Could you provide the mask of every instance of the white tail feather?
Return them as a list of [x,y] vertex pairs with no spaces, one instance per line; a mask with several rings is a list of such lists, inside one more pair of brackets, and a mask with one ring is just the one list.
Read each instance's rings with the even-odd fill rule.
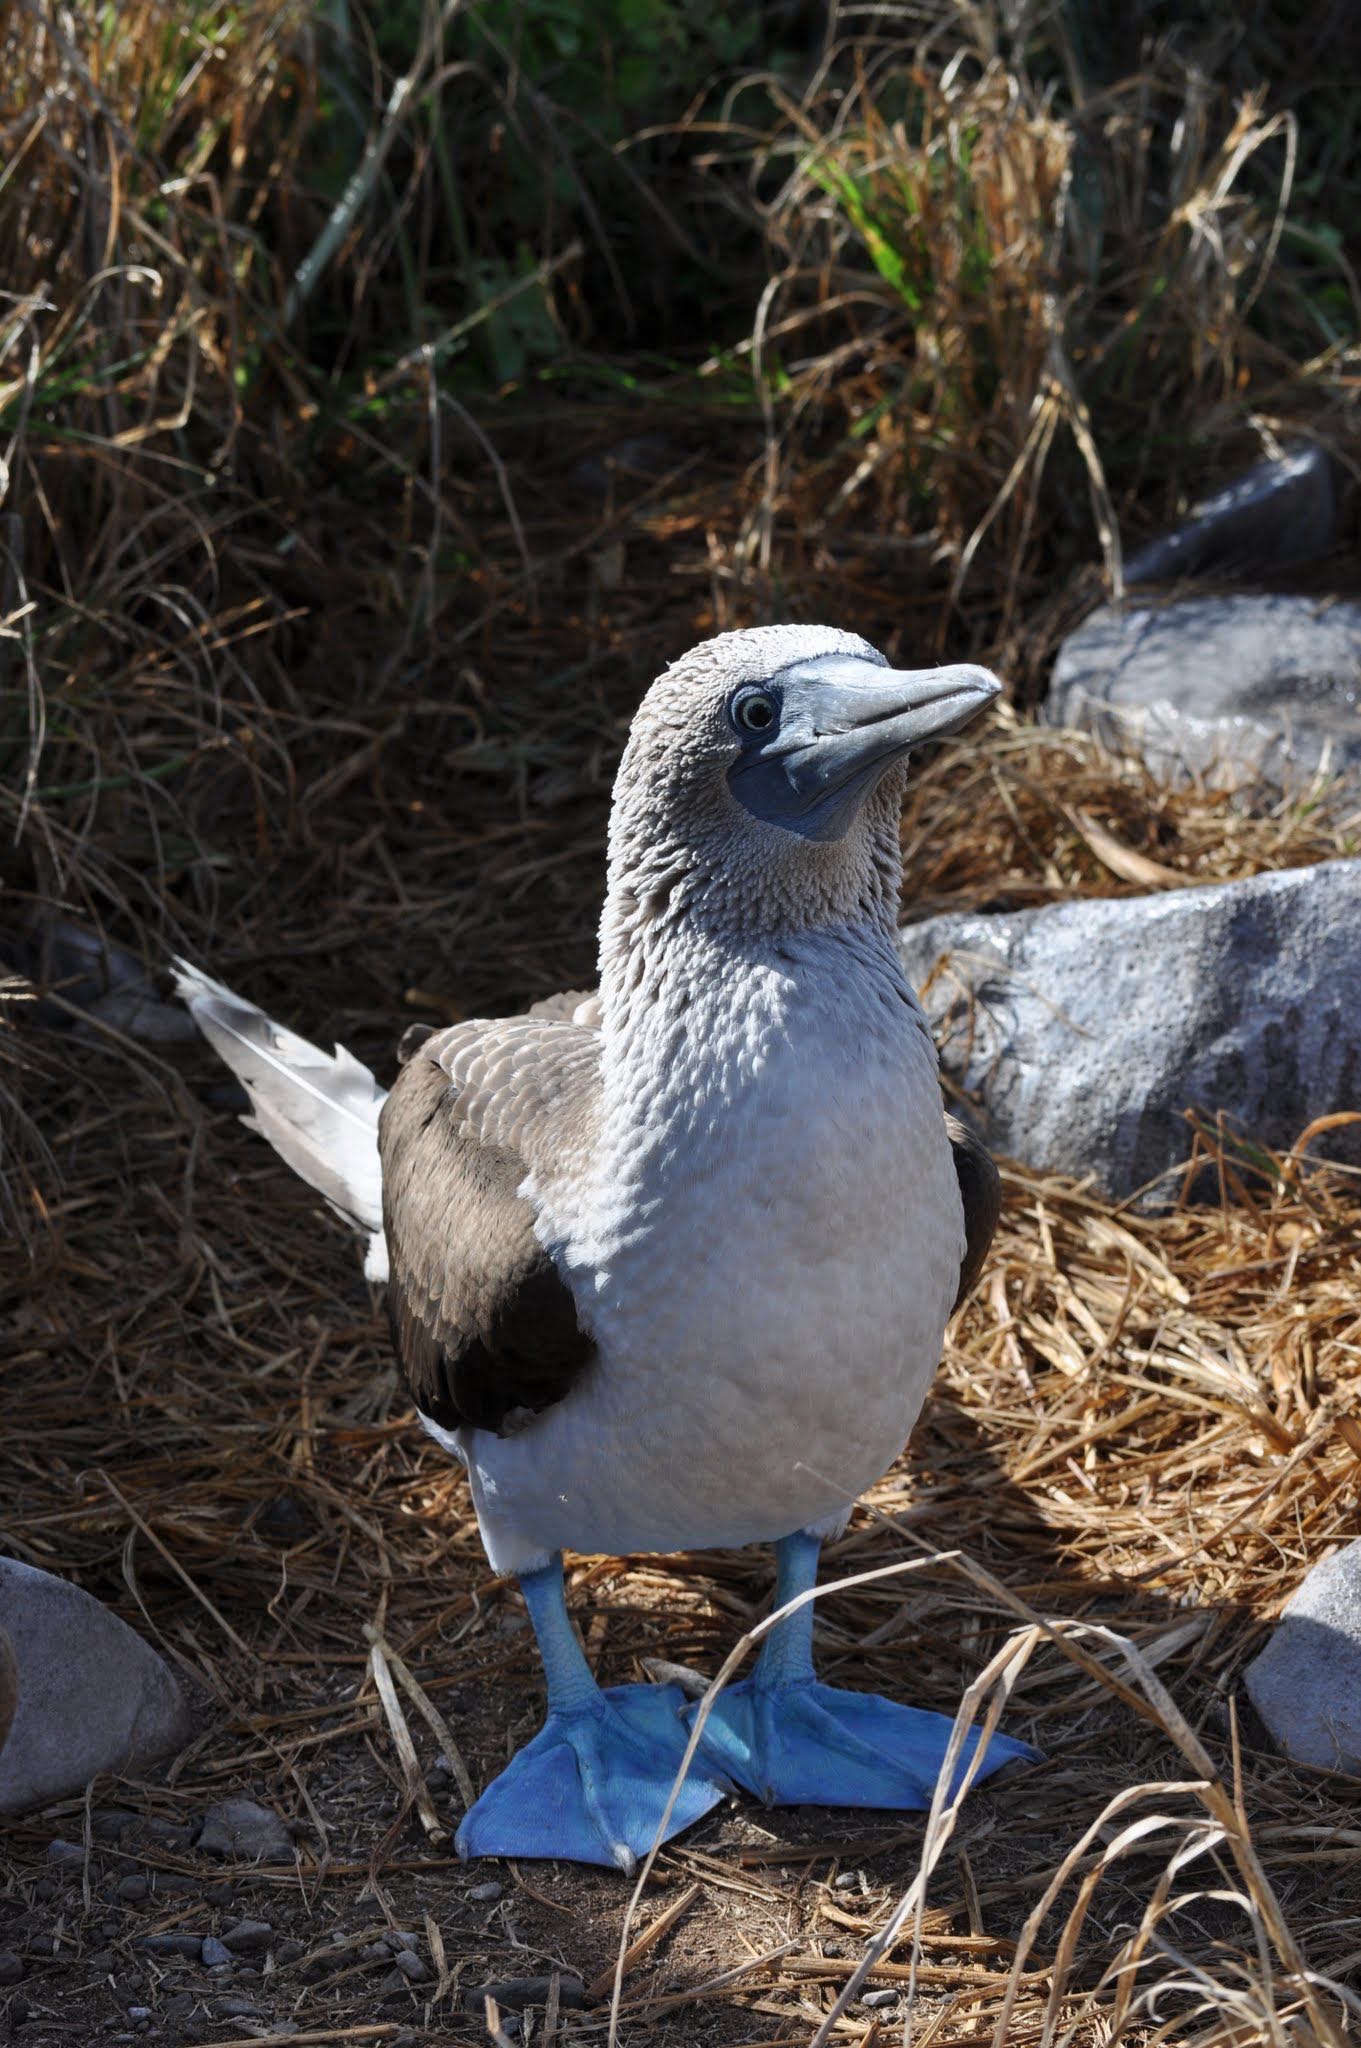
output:
[[371,1280],[387,1278],[387,1254],[382,1228],[381,1165],[378,1147],[378,1116],[387,1094],[363,1064],[338,1045],[332,1055],[269,1019],[263,1011],[181,959],[173,961],[176,987],[202,1033],[249,1092],[253,1113],[241,1120],[266,1138],[285,1161],[341,1215],[370,1238],[364,1269]]

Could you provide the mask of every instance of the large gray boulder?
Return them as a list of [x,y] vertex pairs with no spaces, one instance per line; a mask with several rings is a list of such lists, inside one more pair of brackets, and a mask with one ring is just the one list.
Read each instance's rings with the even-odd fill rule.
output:
[[178,1683],[157,1652],[89,1594],[63,1580],[12,1559],[0,1558],[0,1634],[10,1645],[15,1696],[11,1724],[0,1748],[0,1814],[15,1814],[79,1791],[98,1772],[136,1769],[182,1746],[190,1733],[190,1715]]
[[1323,449],[1302,444],[1254,465],[1196,504],[1182,525],[1125,557],[1125,586],[1172,581],[1206,571],[1245,571],[1261,577],[1328,555],[1338,546],[1338,506],[1332,463]]
[[[1102,1193],[1122,1199],[1178,1166],[1190,1153],[1192,1136],[1183,1111],[1226,1112],[1240,1130],[1287,1148],[1318,1115],[1361,1107],[1361,860],[1343,860],[1227,884],[1144,897],[1089,900],[1005,915],[944,915],[903,931],[900,942],[909,977],[921,993],[948,1073],[975,1102],[983,1135],[993,1149],[1039,1169],[1093,1176]],[[1314,1146],[1350,1160],[1361,1159],[1356,1125]],[[1166,1199],[1177,1191],[1171,1176],[1146,1200]]]
[[1141,757],[1156,776],[1173,782],[1198,775],[1217,788],[1301,789],[1319,772],[1361,787],[1361,606],[1298,596],[1247,595],[1191,598],[1164,604],[1097,609],[1062,645],[1041,717],[1046,723],[1090,730],[1112,749]]
[[1245,1686],[1257,1712],[1287,1755],[1299,1763],[1361,1775],[1361,1541],[1356,1541],[1314,1567],[1287,1605],[1267,1647],[1244,1672]]

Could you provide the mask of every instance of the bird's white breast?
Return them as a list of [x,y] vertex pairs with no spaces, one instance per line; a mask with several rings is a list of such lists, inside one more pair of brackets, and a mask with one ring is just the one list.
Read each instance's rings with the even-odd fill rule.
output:
[[694,976],[677,1005],[662,1003],[635,1029],[613,1071],[606,1051],[606,1130],[589,1179],[535,1190],[542,1236],[553,1246],[597,1342],[597,1358],[581,1387],[510,1440],[473,1433],[466,1441],[483,1531],[498,1569],[518,1569],[532,1553],[563,1547],[619,1553],[768,1541],[835,1514],[885,1471],[903,1448],[935,1370],[964,1247],[962,1209],[942,1117],[935,1053],[915,1001],[880,948],[843,944],[832,959],[809,957],[830,942],[818,936],[789,957],[743,962],[715,988]]

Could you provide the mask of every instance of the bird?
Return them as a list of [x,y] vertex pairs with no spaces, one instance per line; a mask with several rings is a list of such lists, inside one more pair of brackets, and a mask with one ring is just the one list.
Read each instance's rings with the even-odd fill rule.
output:
[[[395,1357],[424,1429],[463,1465],[490,1565],[519,1581],[545,1670],[546,1721],[462,1818],[459,1854],[570,1859],[631,1870],[661,1829],[696,1709],[677,1684],[597,1685],[566,1610],[562,1552],[628,1554],[774,1543],[778,1608],[815,1586],[820,1550],[903,1451],[940,1359],[947,1320],[975,1281],[1000,1211],[1000,1178],[982,1143],[943,1109],[936,1046],[898,954],[901,806],[914,748],[964,727],[1001,689],[991,671],[968,663],[897,671],[869,641],[841,629],[792,623],[719,633],[672,662],[642,696],[613,786],[596,990],[553,997],[514,1017],[410,1028],[390,1091],[349,1053],[314,1047],[182,959],[175,963],[179,994],[251,1096],[251,1123],[368,1240],[367,1275],[384,1283]],[[766,1802],[910,1810],[930,1805],[952,1725],[947,1717],[817,1680],[810,1599],[770,1629],[751,1675],[716,1696],[665,1832],[688,1828],[737,1786]],[[978,1775],[1039,1752],[995,1733]]]

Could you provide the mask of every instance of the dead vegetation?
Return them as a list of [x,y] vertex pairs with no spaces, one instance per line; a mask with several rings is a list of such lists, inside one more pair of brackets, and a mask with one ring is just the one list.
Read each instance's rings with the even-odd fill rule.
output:
[[[350,1242],[235,1120],[210,1060],[94,1020],[61,958],[59,921],[79,921],[149,965],[183,949],[305,1031],[348,1043],[385,1075],[404,1019],[502,1009],[591,975],[607,794],[629,710],[660,664],[705,632],[780,609],[850,621],[905,660],[940,645],[997,658],[1030,694],[1061,626],[1116,568],[1116,529],[1147,530],[1235,452],[1304,432],[1354,459],[1354,277],[1329,220],[1351,206],[1345,103],[1323,93],[1306,128],[1265,8],[1225,42],[1151,41],[1077,95],[1090,55],[1048,24],[1028,47],[988,10],[905,9],[778,91],[735,82],[716,127],[691,122],[695,179],[770,239],[740,336],[682,361],[577,351],[500,389],[459,379],[504,290],[583,341],[593,229],[569,218],[475,305],[439,304],[436,114],[458,106],[448,17],[420,38],[418,107],[288,323],[288,293],[336,214],[310,151],[325,51],[293,8],[187,11],[151,0],[140,10],[6,16],[0,420],[7,476],[0,720],[9,1027],[0,1036],[13,1240],[0,1397],[5,1548],[81,1581],[155,1636],[199,1688],[202,1735],[169,1781],[115,1786],[5,1833],[0,1942],[27,1949],[22,2039],[53,2048],[147,2003],[163,2040],[485,2041],[496,2033],[473,1986],[559,1974],[522,2024],[536,2044],[604,2041],[627,1895],[608,1875],[551,1868],[465,1871],[449,1859],[459,1760],[420,1709],[404,1666],[480,1786],[538,1718],[538,1674],[512,1589],[489,1577],[460,1481],[410,1424]],[[1353,1179],[1232,1149],[1221,1203],[1150,1220],[1013,1168],[1003,1235],[908,1454],[828,1561],[837,1578],[903,1564],[821,1602],[825,1670],[949,1712],[982,1670],[1050,1761],[942,1819],[731,1810],[661,1854],[632,1921],[616,2033],[631,2048],[818,2042],[951,2048],[1061,2043],[1336,2044],[1356,2034],[1361,1963],[1357,1784],[1285,1766],[1244,1709],[1238,1674],[1305,1568],[1354,1529],[1361,1478],[1361,1254]],[[1269,811],[1155,783],[1078,736],[1034,729],[1012,711],[922,768],[905,819],[910,915],[1208,882],[1356,851],[1357,820],[1325,794]],[[655,1655],[713,1673],[769,1594],[764,1558],[577,1560],[573,1605],[606,1679],[638,1678]],[[299,1869],[208,1872],[179,1828],[229,1789],[268,1799],[299,1826]],[[275,1927],[276,1967],[234,1981],[259,2016],[222,2011],[222,1985],[138,1948],[150,1931],[208,1932],[246,1911]],[[375,1935],[412,1930],[427,1974],[394,1990]],[[382,134],[389,81],[359,65],[357,145]],[[93,1818],[114,1804],[164,1825],[104,1844]],[[87,1873],[45,1863],[48,1838],[88,1839]],[[1272,98],[1242,103],[1255,47]],[[138,1903],[116,1892],[129,1871],[158,1881]]]

